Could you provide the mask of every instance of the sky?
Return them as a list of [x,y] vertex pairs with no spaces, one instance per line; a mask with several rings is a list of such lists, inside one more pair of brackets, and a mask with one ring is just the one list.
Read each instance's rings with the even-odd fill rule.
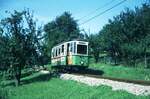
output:
[[61,15],[62,13],[66,11],[71,13],[73,18],[76,20],[79,25],[80,30],[83,30],[89,33],[98,33],[103,27],[103,26],[107,24],[109,19],[113,19],[113,17],[119,15],[120,12],[125,10],[127,8],[134,9],[135,7],[139,7],[147,0],[128,0],[116,7],[99,16],[84,24],[81,23],[83,23],[87,20],[94,16],[99,14],[115,5],[121,1],[123,0],[0,0],[0,19],[2,19],[9,15],[8,14],[4,12],[9,11],[11,14],[14,10],[21,11],[26,8],[28,8],[32,11],[34,12],[34,18],[38,20],[38,24],[42,24],[43,25],[53,20],[55,20],[56,17]]

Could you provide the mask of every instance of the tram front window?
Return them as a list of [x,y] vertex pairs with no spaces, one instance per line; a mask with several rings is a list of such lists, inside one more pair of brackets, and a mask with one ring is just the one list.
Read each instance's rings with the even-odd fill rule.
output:
[[80,54],[87,54],[87,45],[77,45],[77,53]]

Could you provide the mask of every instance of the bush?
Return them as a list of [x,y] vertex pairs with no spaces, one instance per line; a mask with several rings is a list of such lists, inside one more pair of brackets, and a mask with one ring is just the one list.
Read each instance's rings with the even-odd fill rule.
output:
[[4,74],[1,70],[0,73],[1,71],[0,76],[0,99],[8,99],[8,90],[4,88],[3,89],[4,85],[3,87],[4,84],[3,82],[4,80]]
[[8,99],[8,91],[6,89],[2,88],[0,88],[0,99]]

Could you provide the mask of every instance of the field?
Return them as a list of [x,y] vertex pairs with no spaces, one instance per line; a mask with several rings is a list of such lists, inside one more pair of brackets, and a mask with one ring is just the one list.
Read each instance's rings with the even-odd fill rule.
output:
[[52,78],[48,75],[44,75],[37,73],[34,74],[28,77],[22,79],[23,85],[18,87],[16,87],[10,86],[6,88],[9,90],[9,94],[8,94],[10,99],[127,99],[125,98],[134,99],[149,99],[150,97],[150,96],[136,96],[131,94],[124,91],[112,91],[112,89],[111,88],[106,86],[92,87],[88,86],[84,84],[79,83],[72,81],[65,81],[58,78]]

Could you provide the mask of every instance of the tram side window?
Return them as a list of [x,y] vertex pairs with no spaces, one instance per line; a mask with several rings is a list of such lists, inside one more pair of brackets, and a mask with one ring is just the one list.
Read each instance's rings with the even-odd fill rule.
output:
[[54,48],[52,52],[52,56],[54,59]]
[[61,49],[62,53],[61,51],[62,55],[64,55],[64,45],[62,45],[62,51]]
[[76,53],[76,42],[74,42],[74,53]]
[[55,57],[57,57],[57,47],[55,50]]
[[60,57],[61,48],[59,48],[58,50],[58,54]]
[[53,52],[53,59],[55,56],[55,50],[54,48],[52,54]]
[[60,52],[59,48],[57,48],[57,56],[59,56]]
[[77,45],[77,53],[80,54],[87,54],[87,45]]
[[56,58],[58,55],[58,48],[56,48]]
[[69,49],[70,47],[70,43],[67,43],[67,53],[71,50]]
[[74,44],[70,43],[70,52],[73,52],[73,45]]
[[56,50],[54,48],[54,53],[53,51],[54,54],[54,58],[56,55]]
[[75,51],[74,46],[74,42],[71,42],[70,51],[70,52],[74,53],[74,49]]

